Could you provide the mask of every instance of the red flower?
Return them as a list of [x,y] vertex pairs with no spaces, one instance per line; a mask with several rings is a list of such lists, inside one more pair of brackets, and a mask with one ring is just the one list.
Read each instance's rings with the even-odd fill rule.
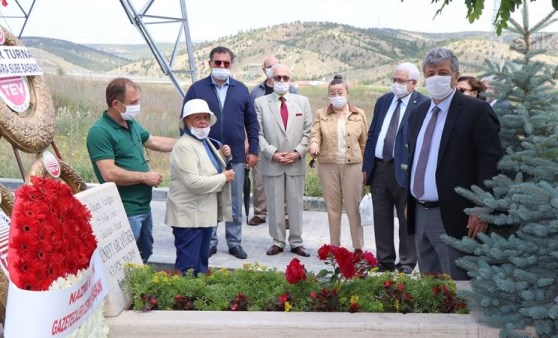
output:
[[287,267],[285,274],[286,280],[291,284],[295,284],[299,282],[307,279],[307,272],[303,264],[295,257],[291,261]]
[[378,262],[374,255],[371,253],[367,251],[363,253],[363,257],[371,267],[376,267],[378,263]]
[[332,245],[326,244],[323,245],[323,246],[318,249],[318,256],[321,261],[326,260],[332,257],[333,255],[334,257],[336,252],[338,248],[338,247]]
[[339,266],[340,271],[343,277],[347,279],[353,278],[356,274],[356,271],[354,258],[354,254],[345,248],[341,247],[336,250],[335,254],[335,258]]
[[287,294],[281,294],[279,297],[279,301],[283,303],[287,302],[288,300],[289,302],[289,295]]
[[75,274],[79,270],[88,267],[91,256],[97,244],[89,222],[91,214],[72,194],[71,189],[64,183],[51,179],[31,177],[31,185],[26,185],[19,188],[16,193],[16,198],[12,215],[8,253],[8,266],[12,282],[20,288],[31,290],[47,290],[53,281],[60,277],[64,277],[69,274]]
[[232,311],[248,311],[248,307],[249,301],[248,297],[241,292],[239,292],[239,294],[231,301],[229,305],[229,309]]

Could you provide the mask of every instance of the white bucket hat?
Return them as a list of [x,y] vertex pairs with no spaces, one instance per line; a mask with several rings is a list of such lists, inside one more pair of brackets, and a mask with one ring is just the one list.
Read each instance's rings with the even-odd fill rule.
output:
[[180,119],[182,120],[187,116],[199,113],[208,113],[210,116],[210,126],[212,126],[216,123],[217,119],[214,113],[210,110],[206,101],[201,99],[194,99],[187,101],[184,105]]

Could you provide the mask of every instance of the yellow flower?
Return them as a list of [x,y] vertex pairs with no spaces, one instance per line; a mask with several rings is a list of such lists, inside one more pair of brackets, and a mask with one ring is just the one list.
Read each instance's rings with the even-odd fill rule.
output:
[[287,300],[284,304],[285,310],[285,312],[290,312],[291,308],[292,310],[292,306]]
[[359,298],[359,296],[357,295],[353,295],[352,297],[351,295],[350,302],[351,305],[358,304]]

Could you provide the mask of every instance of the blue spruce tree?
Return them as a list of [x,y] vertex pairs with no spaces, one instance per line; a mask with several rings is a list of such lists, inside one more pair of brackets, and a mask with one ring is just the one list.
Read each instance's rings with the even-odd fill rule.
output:
[[502,144],[507,150],[499,165],[500,174],[487,182],[490,193],[474,186],[470,190],[458,188],[458,192],[475,203],[478,207],[467,209],[466,213],[474,213],[492,225],[489,233],[479,235],[477,240],[469,238],[457,239],[445,238],[454,246],[468,255],[458,261],[458,265],[465,269],[471,277],[472,292],[471,303],[481,307],[485,321],[500,328],[501,337],[527,336],[525,328],[532,327],[540,337],[558,337],[558,95],[555,81],[558,77],[558,66],[544,63],[545,44],[555,48],[557,44],[544,39],[558,39],[539,31],[556,20],[551,17],[557,12],[552,12],[534,26],[529,27],[527,1],[523,8],[523,23],[510,19],[511,26],[508,30],[521,36],[513,42],[513,48],[522,56],[500,66],[487,62],[488,72],[493,75],[493,85],[498,95],[494,108],[500,119]]

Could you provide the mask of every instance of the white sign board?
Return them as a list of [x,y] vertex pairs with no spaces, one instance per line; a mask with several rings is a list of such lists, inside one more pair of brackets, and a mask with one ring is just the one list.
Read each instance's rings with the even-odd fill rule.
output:
[[38,64],[31,54],[31,53],[25,46],[0,46],[0,78],[6,77],[23,76],[35,76],[43,74]]
[[99,252],[102,259],[109,289],[109,293],[105,306],[105,316],[116,316],[130,305],[131,301],[130,297],[123,293],[120,284],[124,277],[124,265],[129,262],[139,264],[143,264],[117,188],[114,183],[108,182],[77,194],[74,196],[92,212],[91,224],[98,243]]
[[5,337],[65,337],[80,326],[94,311],[101,303],[107,292],[107,285],[104,277],[102,264],[98,249],[92,255],[89,267],[80,279],[70,286],[64,289],[47,291],[32,291],[21,289],[11,282],[9,284],[6,317],[6,324],[4,333]]

